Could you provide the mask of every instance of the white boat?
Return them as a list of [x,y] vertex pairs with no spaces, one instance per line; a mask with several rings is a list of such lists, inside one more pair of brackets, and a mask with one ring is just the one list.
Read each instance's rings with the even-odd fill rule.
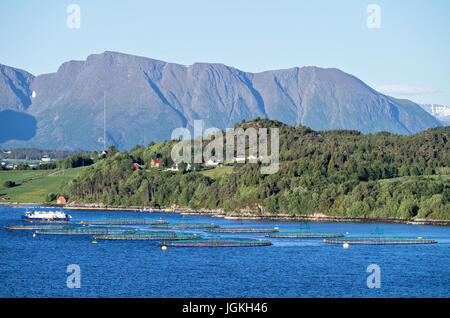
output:
[[30,211],[27,210],[22,218],[25,221],[68,221],[71,219],[71,215],[68,215],[61,211],[40,211],[36,210]]

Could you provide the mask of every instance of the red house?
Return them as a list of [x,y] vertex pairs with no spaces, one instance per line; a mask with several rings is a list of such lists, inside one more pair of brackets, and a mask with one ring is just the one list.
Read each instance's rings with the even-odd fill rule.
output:
[[153,168],[159,168],[160,164],[160,159],[152,159],[150,163],[150,166]]
[[57,203],[60,204],[66,204],[67,202],[66,203],[66,198],[62,196],[61,196],[57,199]]
[[140,169],[140,165],[138,163],[134,163],[134,166],[136,170],[139,170]]

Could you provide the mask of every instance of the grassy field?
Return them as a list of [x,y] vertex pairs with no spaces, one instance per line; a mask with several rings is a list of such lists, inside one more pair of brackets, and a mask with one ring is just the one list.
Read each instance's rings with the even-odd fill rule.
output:
[[[48,193],[57,193],[60,185],[64,181],[69,181],[78,175],[84,168],[79,168],[69,169],[59,172],[52,170],[14,170],[0,171],[0,196],[5,196],[9,198],[9,200],[2,200],[1,202],[37,203],[45,202]],[[3,185],[6,181],[14,181],[17,185],[11,188],[5,188]],[[56,173],[53,175],[49,174]]]
[[223,166],[214,169],[203,171],[200,172],[203,174],[211,178],[215,179],[222,176],[227,174],[231,174],[233,170],[233,166]]

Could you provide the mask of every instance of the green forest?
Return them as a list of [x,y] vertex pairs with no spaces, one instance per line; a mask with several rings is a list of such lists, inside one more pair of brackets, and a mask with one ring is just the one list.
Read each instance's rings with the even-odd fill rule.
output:
[[[317,213],[333,216],[342,216],[376,218],[395,217],[406,219],[418,218],[450,220],[450,161],[449,126],[435,128],[413,135],[404,136],[385,132],[366,134],[349,130],[315,131],[303,126],[291,126],[275,121],[257,118],[237,125],[243,128],[278,127],[280,132],[280,167],[276,174],[262,175],[259,168],[263,163],[238,163],[202,172],[202,165],[196,163],[194,171],[165,171],[172,163],[171,150],[176,141],[153,142],[146,146],[137,146],[127,152],[111,148],[106,157],[85,168],[76,178],[61,186],[59,194],[67,196],[70,202],[87,203],[100,202],[109,205],[124,205],[165,207],[174,205],[196,209],[222,209],[226,211],[296,215],[312,215]],[[160,159],[160,166],[156,168],[151,165],[151,159]],[[135,163],[141,167],[136,170]]]

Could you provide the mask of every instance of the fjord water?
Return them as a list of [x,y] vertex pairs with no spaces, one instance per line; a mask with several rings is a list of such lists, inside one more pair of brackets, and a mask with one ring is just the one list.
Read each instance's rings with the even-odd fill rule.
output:
[[[382,228],[386,235],[396,235],[436,239],[439,244],[409,245],[351,245],[347,250],[340,245],[322,243],[322,239],[270,239],[274,245],[266,247],[169,248],[165,251],[154,241],[101,241],[94,245],[92,236],[40,235],[33,236],[33,231],[6,230],[4,226],[24,223],[19,219],[26,209],[0,206],[0,297],[269,297],[450,297],[450,227],[388,224],[310,223],[311,231],[336,232],[358,235],[368,234],[377,227]],[[265,222],[228,220],[203,216],[187,216],[171,213],[145,213],[98,211],[65,211],[73,216],[72,222],[110,218],[141,218],[162,219],[171,222],[200,223],[215,223],[223,227],[255,227],[270,228],[278,226],[281,231],[294,231],[299,229],[299,222]],[[381,270],[381,288],[368,289],[366,281],[369,274],[365,271],[370,264],[378,264]],[[68,289],[66,282],[69,275],[66,271],[69,264],[78,264],[81,270],[81,288]],[[233,237],[263,238],[263,234],[225,234]],[[207,235],[201,230],[189,230],[196,233]],[[130,226],[144,229],[146,226]]]

